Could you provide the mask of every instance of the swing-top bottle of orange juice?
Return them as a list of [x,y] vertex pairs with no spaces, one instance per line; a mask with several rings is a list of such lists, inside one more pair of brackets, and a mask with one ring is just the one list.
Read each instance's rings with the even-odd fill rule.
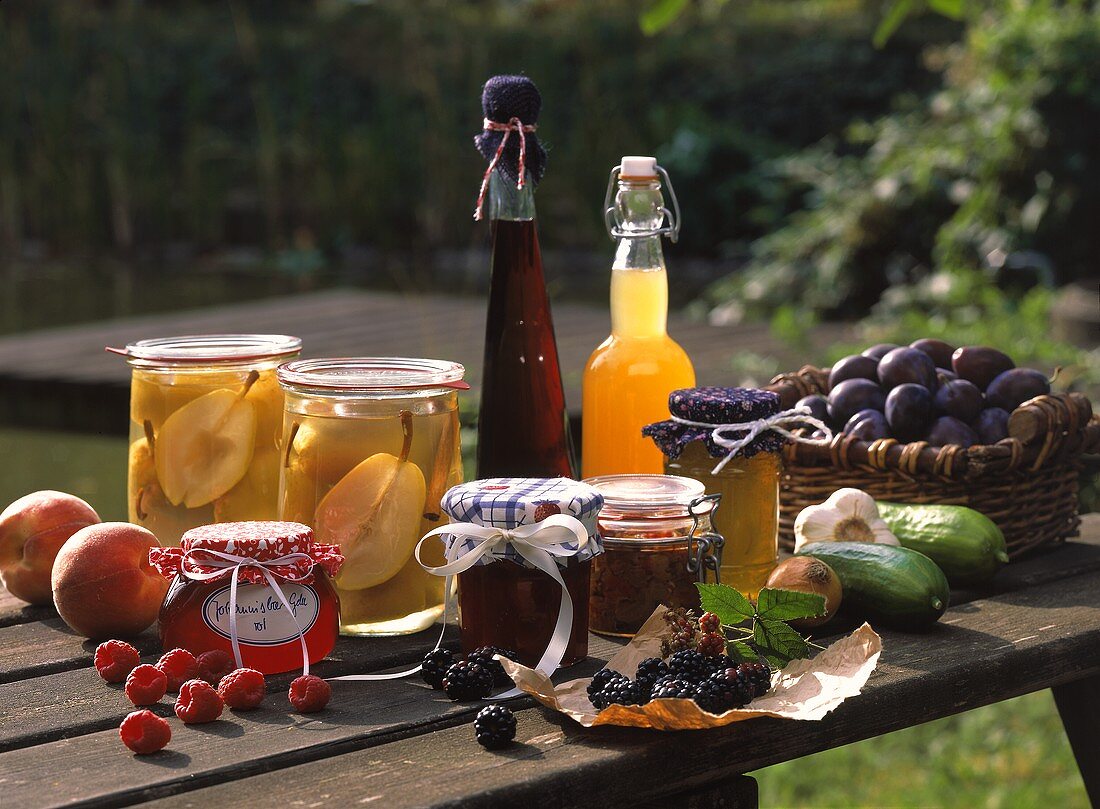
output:
[[[618,243],[611,274],[610,293],[611,335],[591,354],[583,375],[582,463],[584,477],[628,473],[663,473],[663,457],[651,441],[643,438],[641,430],[646,425],[666,417],[670,391],[695,385],[695,371],[685,351],[667,335],[668,285],[661,240],[663,234],[675,241],[679,230],[679,209],[667,174],[652,157],[629,156],[612,171],[604,208],[609,232]],[[674,211],[666,209],[661,188],[662,176],[669,190]]]

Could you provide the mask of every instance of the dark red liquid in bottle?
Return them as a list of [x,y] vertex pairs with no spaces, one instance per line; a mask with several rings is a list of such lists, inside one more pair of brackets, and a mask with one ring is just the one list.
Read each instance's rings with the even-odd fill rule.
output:
[[477,477],[573,477],[575,465],[555,337],[545,282],[535,220],[493,220],[492,225],[493,252],[480,411],[477,462]]

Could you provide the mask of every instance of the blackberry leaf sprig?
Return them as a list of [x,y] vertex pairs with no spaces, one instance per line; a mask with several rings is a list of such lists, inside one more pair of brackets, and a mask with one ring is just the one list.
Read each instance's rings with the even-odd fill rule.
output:
[[[703,609],[718,616],[727,635],[727,652],[744,660],[754,660],[763,657],[774,667],[781,668],[791,660],[809,657],[810,645],[801,634],[789,626],[788,621],[819,616],[825,613],[825,599],[820,595],[783,589],[761,588],[755,605],[738,590],[727,585],[697,583]],[[730,638],[730,632],[740,637]]]

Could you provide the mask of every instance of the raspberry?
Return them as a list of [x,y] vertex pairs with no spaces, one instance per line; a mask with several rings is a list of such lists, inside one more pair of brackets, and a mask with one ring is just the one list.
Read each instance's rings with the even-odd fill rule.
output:
[[314,675],[303,675],[293,680],[289,688],[288,697],[295,710],[301,713],[312,713],[322,710],[330,700],[331,694],[331,688],[325,680]]
[[174,709],[177,717],[187,724],[197,724],[215,721],[221,715],[224,705],[222,698],[210,683],[201,679],[192,679],[182,684]]
[[109,683],[119,683],[124,681],[129,673],[141,662],[138,651],[128,643],[117,640],[109,640],[99,645],[95,650],[94,661],[95,668],[103,679]]
[[239,668],[222,678],[217,690],[225,705],[234,709],[244,710],[253,709],[259,706],[265,695],[265,681],[262,673],[254,669],[246,668]]
[[216,686],[224,676],[231,672],[236,667],[232,658],[225,650],[216,649],[201,653],[197,658],[198,677],[210,684]]
[[710,612],[705,612],[699,619],[700,629],[705,633],[718,633],[721,625],[719,617],[715,614]]
[[140,755],[149,754],[159,751],[167,745],[171,738],[171,729],[168,722],[146,709],[128,714],[120,725],[119,732],[122,742],[133,752]]
[[198,665],[196,659],[192,653],[182,648],[176,648],[165,653],[155,665],[165,674],[168,680],[168,691],[178,691],[184,682],[196,677],[198,673]]
[[725,649],[725,639],[720,633],[714,632],[705,632],[699,639],[697,643],[697,650],[707,656],[717,656],[722,655]]
[[127,677],[124,689],[127,697],[135,706],[151,705],[159,701],[165,694],[167,690],[167,676],[161,670],[152,665],[142,664],[133,669]]

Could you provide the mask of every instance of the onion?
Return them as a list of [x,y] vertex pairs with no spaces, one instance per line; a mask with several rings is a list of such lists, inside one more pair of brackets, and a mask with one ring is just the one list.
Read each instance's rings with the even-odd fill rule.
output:
[[819,626],[827,622],[836,612],[840,606],[842,598],[842,587],[839,579],[833,570],[825,563],[811,556],[796,556],[784,560],[771,573],[766,583],[766,587],[812,593],[823,596],[825,600],[825,614],[817,617],[794,620],[789,622],[792,627],[804,630]]

